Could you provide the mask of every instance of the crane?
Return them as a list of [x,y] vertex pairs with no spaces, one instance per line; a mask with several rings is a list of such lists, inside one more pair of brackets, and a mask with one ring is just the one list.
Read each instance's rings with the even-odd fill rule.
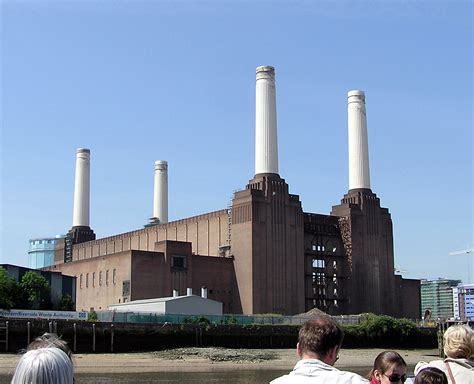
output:
[[[468,248],[463,250],[457,251],[449,252],[449,255],[452,256],[462,255],[469,254],[474,252],[474,249],[472,248]],[[472,282],[471,281],[471,259],[469,256],[468,263],[468,279],[469,279],[468,283]]]
[[464,250],[458,251],[454,251],[449,253],[450,256],[457,255],[468,254],[474,252],[474,250],[473,248],[469,248]]

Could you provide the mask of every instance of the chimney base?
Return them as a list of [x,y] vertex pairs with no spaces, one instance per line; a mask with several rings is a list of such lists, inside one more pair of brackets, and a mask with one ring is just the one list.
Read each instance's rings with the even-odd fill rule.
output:
[[92,241],[96,239],[96,235],[90,227],[86,226],[73,226],[68,232],[65,238],[64,258],[64,262],[68,262],[72,261],[73,245],[85,242]]
[[156,217],[151,217],[153,218],[150,218],[148,223],[144,225],[144,228],[152,227],[153,226],[160,225],[161,223],[160,219]]

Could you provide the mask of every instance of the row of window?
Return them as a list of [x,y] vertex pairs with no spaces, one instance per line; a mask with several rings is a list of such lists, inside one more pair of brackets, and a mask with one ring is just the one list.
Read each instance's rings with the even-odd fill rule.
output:
[[[79,279],[79,283],[80,289],[82,289],[84,285],[84,279],[85,281],[85,288],[89,288],[89,283],[91,283],[92,287],[96,287],[96,272],[92,272],[90,280],[90,273],[82,274],[81,273]],[[102,286],[103,284],[103,271],[99,271],[98,276],[98,286]],[[109,270],[105,270],[105,285],[108,286],[109,284]],[[116,269],[113,269],[112,274],[112,284],[115,285],[116,283]]]
[[332,300],[320,299],[313,299],[313,306],[317,308],[325,308],[330,304],[332,303],[335,307],[338,307],[338,303],[337,299]]
[[328,250],[325,249],[327,248],[323,245],[319,245],[313,244],[312,247],[312,251],[318,251],[323,252],[328,251],[334,253],[335,253],[337,249],[338,248],[334,247]]
[[39,244],[52,244],[53,242],[53,240],[32,240],[34,241],[30,241],[31,246],[32,245]]
[[[327,275],[323,272],[313,272],[312,275],[312,283],[314,284],[321,285],[325,285],[326,283],[326,279],[327,277],[330,282],[331,276],[332,275]],[[332,281],[334,285],[338,285],[337,275],[333,273],[332,277]]]
[[[326,260],[313,258],[312,261],[312,267],[315,268],[325,268],[326,266],[326,262],[324,261]],[[332,263],[333,269],[336,270],[337,270],[337,261],[334,260]]]

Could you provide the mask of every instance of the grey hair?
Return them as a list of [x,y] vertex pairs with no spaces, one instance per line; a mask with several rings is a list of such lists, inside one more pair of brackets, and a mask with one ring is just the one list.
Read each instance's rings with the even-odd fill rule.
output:
[[54,333],[44,333],[43,335],[38,337],[29,344],[26,351],[42,348],[46,348],[55,347],[60,349],[64,352],[72,359],[72,354],[70,349],[66,341],[62,340],[59,336]]
[[73,384],[74,380],[74,370],[72,362],[65,352],[55,347],[50,348],[41,348],[29,351],[22,355],[17,365],[11,384],[28,384],[32,383],[39,384]]

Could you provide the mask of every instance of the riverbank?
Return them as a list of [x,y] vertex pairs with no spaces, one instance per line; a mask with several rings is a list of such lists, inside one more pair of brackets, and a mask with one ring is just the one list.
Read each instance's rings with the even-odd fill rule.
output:
[[[298,360],[293,349],[238,349],[216,348],[183,348],[163,351],[140,353],[100,354],[74,354],[74,361],[77,373],[132,373],[175,372],[208,372],[232,370],[279,370],[290,371]],[[347,349],[341,351],[336,367],[342,369],[371,367],[374,359],[383,349]],[[401,350],[396,350],[403,356],[411,370],[417,362],[438,359],[436,349],[422,350]],[[11,354],[0,354],[0,375],[9,375],[13,372],[19,356]]]

